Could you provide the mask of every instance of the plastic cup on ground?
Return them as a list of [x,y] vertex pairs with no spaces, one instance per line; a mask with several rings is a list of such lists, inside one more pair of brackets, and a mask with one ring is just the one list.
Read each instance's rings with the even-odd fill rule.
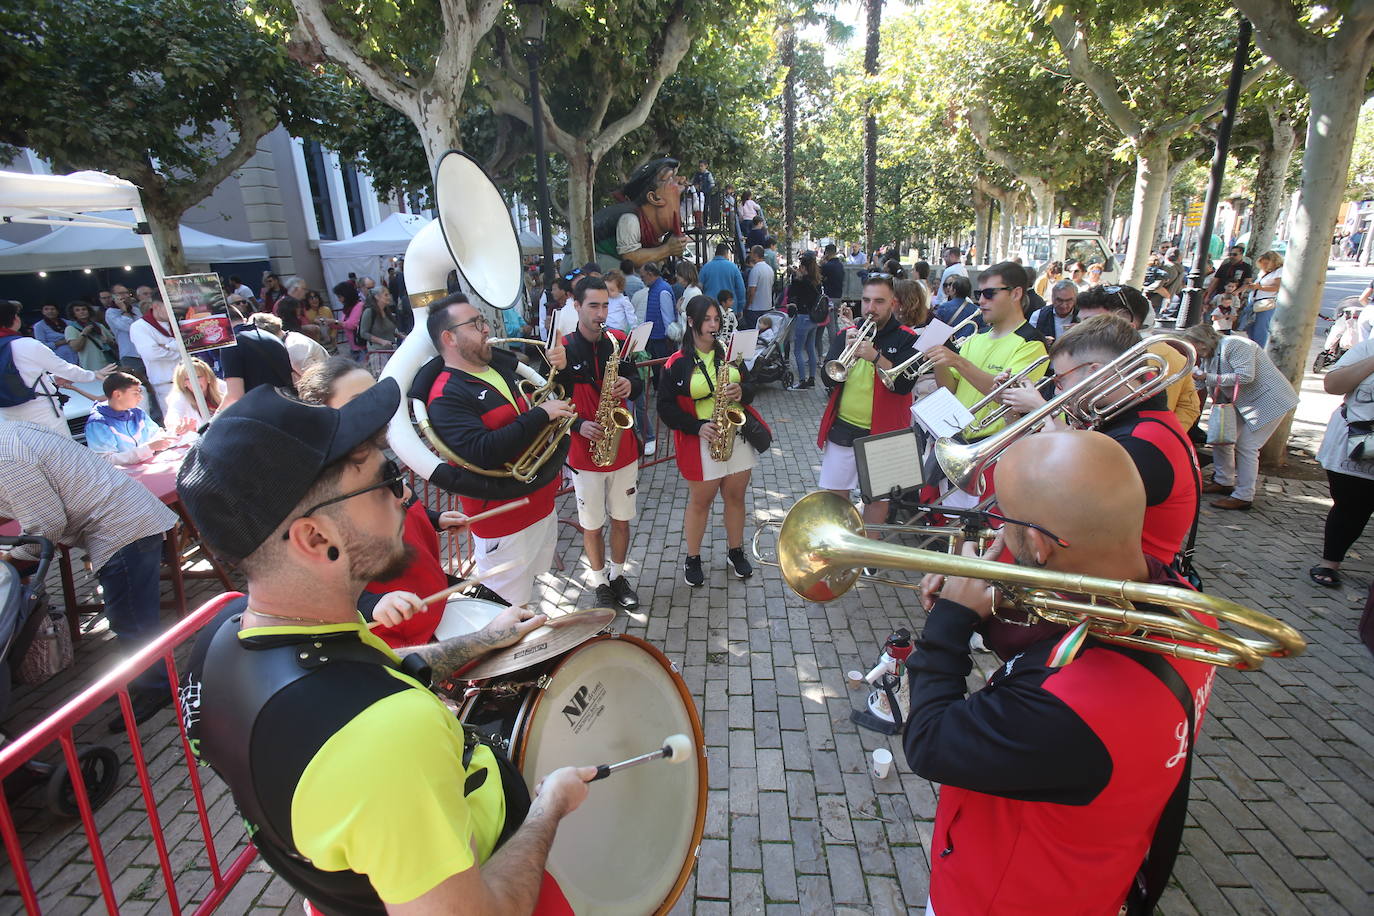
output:
[[890,770],[893,760],[892,752],[886,748],[876,748],[872,754],[872,771],[874,776],[879,779],[886,778]]

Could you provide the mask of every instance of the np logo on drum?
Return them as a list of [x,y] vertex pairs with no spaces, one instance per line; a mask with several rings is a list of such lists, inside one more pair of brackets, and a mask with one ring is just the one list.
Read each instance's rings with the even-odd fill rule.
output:
[[569,702],[563,707],[562,712],[570,727],[576,735],[593,725],[604,710],[604,699],[607,688],[598,681],[594,686],[580,685],[573,694]]

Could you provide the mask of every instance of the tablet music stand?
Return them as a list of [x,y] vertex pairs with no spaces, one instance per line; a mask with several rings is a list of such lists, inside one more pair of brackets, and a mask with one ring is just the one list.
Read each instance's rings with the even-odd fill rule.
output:
[[876,500],[893,499],[919,489],[924,483],[921,452],[917,434],[913,429],[907,428],[886,433],[855,439],[853,445],[862,498],[866,504]]

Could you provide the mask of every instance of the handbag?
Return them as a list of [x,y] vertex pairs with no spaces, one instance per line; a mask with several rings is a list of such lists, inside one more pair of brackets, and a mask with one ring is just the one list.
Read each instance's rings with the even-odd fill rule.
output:
[[810,317],[813,323],[819,327],[828,324],[830,313],[830,301],[828,297],[820,294],[810,310]]
[[1238,394],[1239,383],[1235,383],[1229,401],[1223,401],[1221,388],[1217,388],[1214,392],[1207,425],[1207,444],[1212,445],[1235,444],[1237,435],[1239,419],[1234,402]]
[[773,439],[771,428],[767,425],[753,408],[745,407],[745,421],[741,429],[741,434],[748,443],[757,453],[762,454],[770,448]]
[[74,663],[74,649],[70,630],[62,612],[47,613],[39,625],[31,643],[15,673],[16,679],[25,686],[42,684],[57,674],[71,667]]

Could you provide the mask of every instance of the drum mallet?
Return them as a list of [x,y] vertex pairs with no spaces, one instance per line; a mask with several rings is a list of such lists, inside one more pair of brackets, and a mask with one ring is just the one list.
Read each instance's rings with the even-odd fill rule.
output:
[[678,733],[665,738],[661,747],[655,751],[612,764],[603,764],[596,767],[596,775],[588,782],[603,779],[616,772],[659,759],[665,759],[672,763],[683,763],[691,756],[692,744],[686,735]]

